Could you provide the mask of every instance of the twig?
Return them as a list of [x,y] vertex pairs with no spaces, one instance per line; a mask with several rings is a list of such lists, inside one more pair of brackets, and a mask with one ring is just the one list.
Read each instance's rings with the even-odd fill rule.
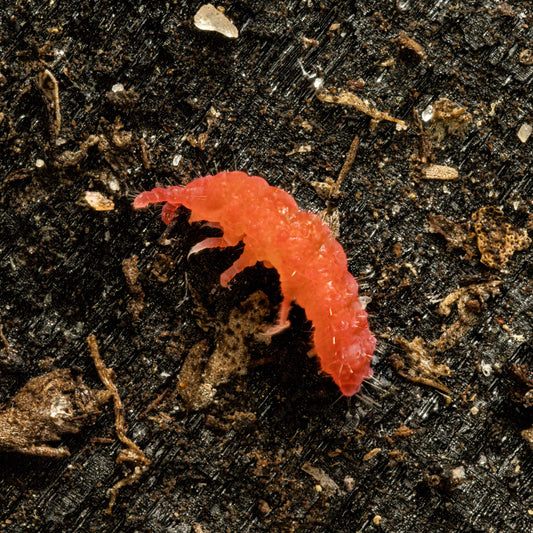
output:
[[119,491],[123,487],[137,482],[143,474],[147,471],[151,461],[147,458],[142,450],[130,439],[126,436],[126,424],[123,404],[114,382],[115,374],[113,370],[107,368],[102,360],[100,355],[96,338],[94,335],[90,335],[87,340],[89,346],[90,354],[93,359],[96,369],[102,382],[105,387],[112,395],[114,406],[116,437],[127,447],[118,454],[117,463],[128,462],[135,464],[133,472],[115,484],[110,490],[110,499],[106,513],[110,515]]
[[352,142],[348,152],[346,156],[345,161],[343,165],[336,181],[334,185],[331,189],[330,197],[333,199],[337,198],[340,193],[340,187],[345,177],[350,170],[354,162],[357,153],[359,142],[359,137],[355,136]]
[[337,93],[330,90],[324,89],[317,92],[315,97],[324,102],[352,106],[359,111],[371,117],[376,121],[384,120],[396,123],[397,130],[403,130],[408,128],[408,124],[403,121],[392,116],[385,112],[380,111],[367,102],[363,100],[354,94],[348,91],[342,90]]
[[54,75],[47,69],[45,69],[39,73],[39,86],[46,99],[48,108],[51,115],[51,144],[54,148],[57,143],[61,127],[61,116],[59,94],[59,88],[58,83]]

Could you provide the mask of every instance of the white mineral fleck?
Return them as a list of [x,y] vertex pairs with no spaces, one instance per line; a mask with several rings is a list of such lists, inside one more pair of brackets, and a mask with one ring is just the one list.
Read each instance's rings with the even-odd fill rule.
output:
[[459,485],[464,482],[466,475],[466,474],[465,470],[463,466],[458,466],[460,467],[453,468],[451,471],[450,482],[455,486]]
[[194,17],[194,24],[198,29],[206,31],[215,31],[229,38],[238,38],[239,34],[238,30],[234,24],[220,11],[211,4],[204,4],[197,12]]
[[422,113],[421,117],[424,122],[427,122],[432,119],[434,111],[434,109],[432,105],[428,105],[424,111]]
[[350,492],[355,488],[356,483],[354,478],[350,476],[346,476],[343,481],[344,483],[345,489]]
[[122,92],[125,90],[124,85],[120,83],[117,83],[113,85],[111,90],[115,93]]
[[116,178],[112,177],[107,183],[107,185],[111,191],[112,191],[116,192],[120,190],[120,184],[118,180]]
[[492,373],[492,368],[491,364],[481,361],[480,366],[482,374],[486,377],[489,377]]

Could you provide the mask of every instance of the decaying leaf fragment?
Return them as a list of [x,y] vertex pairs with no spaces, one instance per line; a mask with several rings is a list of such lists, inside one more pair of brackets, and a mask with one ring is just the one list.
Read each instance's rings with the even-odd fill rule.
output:
[[416,64],[425,59],[426,55],[424,50],[422,46],[417,42],[412,39],[406,32],[402,30],[394,41],[398,46],[399,50],[399,54],[402,59],[407,62]]
[[497,208],[492,206],[488,206],[480,209],[472,215],[472,220],[477,237],[477,242],[479,250],[481,254],[481,262],[487,266],[497,269],[503,269],[509,260],[516,251],[524,250],[528,248],[531,242],[526,229],[516,228],[504,221],[503,212]]
[[442,215],[430,213],[428,216],[429,230],[433,233],[437,233],[443,236],[446,240],[448,250],[463,249],[465,252],[465,259],[470,260],[474,258],[477,252],[474,240],[475,234],[472,229],[470,222],[456,222],[447,218]]
[[468,331],[475,323],[478,315],[481,311],[485,302],[490,296],[498,294],[502,282],[497,280],[485,283],[475,284],[460,288],[447,295],[440,303],[438,311],[442,316],[449,316],[454,306],[457,306],[458,318],[452,325],[445,329],[440,337],[433,343],[433,347],[439,352],[444,351],[454,346]]
[[395,340],[405,351],[406,357],[402,358],[398,353],[391,356],[391,363],[399,375],[413,382],[418,383],[432,387],[446,394],[450,394],[450,390],[440,381],[440,377],[450,375],[450,370],[447,365],[436,363],[433,357],[431,345],[427,345],[423,338],[416,337],[411,341],[407,341],[404,337],[400,337]]
[[209,356],[207,343],[199,343],[188,355],[183,364],[178,377],[178,393],[191,408],[201,409],[213,402],[218,386],[228,382],[233,375],[246,373],[250,357],[249,339],[260,332],[264,325],[264,321],[269,312],[268,299],[263,292],[259,291],[253,294],[236,309],[231,312],[227,325],[222,330],[213,353]]
[[396,128],[399,130],[403,130],[408,128],[408,124],[401,120],[393,117],[387,113],[380,111],[351,92],[343,90],[336,92],[324,89],[316,93],[318,99],[324,102],[337,104],[351,106],[371,117],[378,122],[382,120],[393,122],[397,124]]
[[94,422],[96,415],[100,414],[99,407],[106,403],[112,396],[108,391],[91,389],[84,383],[80,372],[72,369],[59,369],[31,379],[0,411],[0,450],[25,454],[59,458],[70,455],[67,446],[54,446],[50,444],[60,442],[63,435],[78,433],[82,427]]
[[492,206],[485,206],[471,215],[471,222],[457,222],[448,219],[441,215],[431,214],[428,217],[430,231],[444,236],[450,249],[462,248],[466,251],[465,259],[470,260],[476,255],[476,243],[481,255],[481,262],[487,266],[500,270],[506,266],[509,260],[515,252],[527,249],[531,243],[526,228],[516,228],[504,220],[502,210]]

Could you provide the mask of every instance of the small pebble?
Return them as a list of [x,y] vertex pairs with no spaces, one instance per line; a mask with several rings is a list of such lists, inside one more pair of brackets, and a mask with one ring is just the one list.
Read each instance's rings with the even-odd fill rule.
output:
[[207,4],[200,7],[194,17],[194,24],[198,29],[206,31],[214,31],[234,40],[239,37],[239,32],[235,25],[220,11],[211,4]]
[[530,124],[526,123],[523,123],[517,133],[517,135],[519,139],[522,143],[525,143],[529,138],[533,130],[533,128]]
[[86,191],[85,196],[85,200],[90,207],[97,211],[112,211],[115,207],[114,202],[104,196],[100,192],[92,191]]
[[260,500],[258,506],[259,512],[263,515],[267,515],[271,510],[271,508],[269,504],[264,500]]

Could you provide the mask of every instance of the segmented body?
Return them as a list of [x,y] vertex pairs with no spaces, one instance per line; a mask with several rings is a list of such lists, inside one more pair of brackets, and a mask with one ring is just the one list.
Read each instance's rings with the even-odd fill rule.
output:
[[263,178],[248,175],[243,172],[235,171],[199,178],[183,187],[156,188],[139,194],[134,201],[134,208],[143,208],[152,203],[164,202],[162,218],[167,225],[172,219],[178,206],[184,206],[191,211],[190,222],[203,221],[214,223],[222,229],[223,237],[205,239],[191,249],[191,254],[207,248],[233,246],[242,241],[244,245],[243,253],[231,267],[221,275],[221,285],[226,286],[236,274],[260,261],[278,271],[283,295],[278,325],[270,330],[273,334],[287,327],[289,310],[293,301],[304,308],[314,327],[313,337],[316,351],[323,371],[332,376],[344,395],[350,396],[359,391],[362,381],[372,376],[370,362],[375,346],[375,339],[368,328],[367,315],[358,297],[358,284],[349,272],[345,252],[328,227],[318,216],[300,209],[291,195],[280,189],[269,185]]

